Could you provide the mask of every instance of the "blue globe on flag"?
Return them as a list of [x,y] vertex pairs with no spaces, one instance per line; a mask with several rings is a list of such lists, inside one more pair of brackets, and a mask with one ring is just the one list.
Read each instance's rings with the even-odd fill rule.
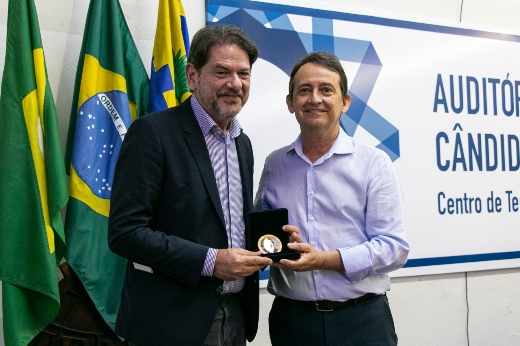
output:
[[78,175],[92,191],[96,196],[105,199],[110,199],[113,176],[115,167],[123,139],[132,121],[129,106],[127,94],[121,91],[111,91],[103,93],[98,93],[83,103],[79,110],[77,117],[74,144],[71,160],[73,166]]

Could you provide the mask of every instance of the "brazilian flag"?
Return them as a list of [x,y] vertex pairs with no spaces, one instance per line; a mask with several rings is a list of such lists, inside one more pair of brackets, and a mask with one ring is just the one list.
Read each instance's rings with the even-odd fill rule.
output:
[[66,239],[69,245],[65,256],[68,262],[80,279],[99,312],[110,327],[114,329],[125,272],[126,260],[112,253],[108,247],[107,238],[111,191],[114,170],[122,142],[128,129],[133,121],[140,116],[144,115],[148,105],[149,79],[129,30],[118,0],[91,0],[88,12],[77,70],[66,149],[66,164],[70,177],[69,194],[70,198],[67,208],[65,231]]
[[26,345],[56,317],[60,308],[60,301],[56,268],[63,256],[65,240],[60,210],[67,204],[67,184],[59,135],[56,111],[47,73],[36,8],[33,0],[9,0],[5,62],[1,87],[0,108],[0,278],[2,285],[3,324],[5,346]]
[[180,0],[159,0],[159,5],[157,25],[152,60],[150,84],[150,95],[149,112],[155,112],[177,106],[191,95],[187,82],[185,71],[186,64],[189,51],[189,38],[184,10]]

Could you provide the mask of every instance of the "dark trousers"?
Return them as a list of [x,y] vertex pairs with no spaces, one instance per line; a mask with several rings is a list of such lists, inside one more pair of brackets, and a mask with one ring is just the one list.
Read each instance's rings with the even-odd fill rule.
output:
[[286,300],[275,299],[269,317],[269,328],[271,341],[273,346],[295,346],[310,345],[317,346],[321,345],[325,346],[384,346],[397,345],[397,338],[388,301],[384,294],[359,303],[355,305],[347,306],[331,312],[321,312],[308,307],[294,306]]
[[[202,346],[246,346],[245,325],[239,294],[223,294],[220,299],[215,318],[209,333]],[[139,346],[135,344],[127,340],[127,346]],[[174,341],[172,345],[177,345]]]
[[221,297],[214,321],[207,337],[202,346],[246,346],[245,327],[244,318],[240,302],[239,294],[224,294]]

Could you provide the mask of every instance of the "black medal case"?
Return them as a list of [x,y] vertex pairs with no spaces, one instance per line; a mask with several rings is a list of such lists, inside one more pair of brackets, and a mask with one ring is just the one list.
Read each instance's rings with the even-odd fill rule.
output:
[[247,218],[247,224],[251,237],[248,246],[248,250],[255,252],[259,251],[258,242],[262,236],[267,235],[267,234],[276,236],[281,242],[282,248],[280,252],[263,254],[260,257],[267,257],[273,260],[273,262],[279,262],[281,259],[296,260],[300,258],[300,254],[298,250],[290,249],[287,246],[289,239],[289,233],[282,230],[283,226],[288,224],[288,210],[284,208],[279,209],[274,209],[270,210],[249,212]]

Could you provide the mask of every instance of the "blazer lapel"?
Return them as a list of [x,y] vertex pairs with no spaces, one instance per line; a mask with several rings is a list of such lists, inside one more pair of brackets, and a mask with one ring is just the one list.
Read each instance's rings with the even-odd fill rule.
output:
[[185,112],[182,112],[182,121],[183,131],[188,134],[185,139],[196,162],[205,185],[216,210],[225,229],[225,222],[220,199],[212,165],[203,135],[191,108],[191,105],[188,99],[185,103],[189,109]]

